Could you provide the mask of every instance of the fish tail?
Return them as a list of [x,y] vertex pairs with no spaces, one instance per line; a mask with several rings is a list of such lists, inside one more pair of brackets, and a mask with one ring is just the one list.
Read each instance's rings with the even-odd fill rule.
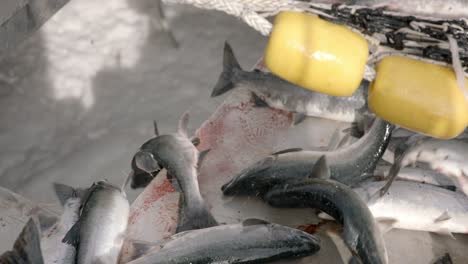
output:
[[0,263],[21,263],[40,264],[44,263],[40,245],[40,236],[38,228],[36,224],[32,218],[31,218],[23,229],[13,246],[13,250],[5,252],[4,254],[0,256]]
[[211,94],[211,97],[215,97],[225,93],[235,87],[234,79],[236,72],[242,71],[242,69],[236,58],[230,45],[225,41],[223,61],[223,71],[220,76]]
[[176,229],[176,233],[191,230],[201,229],[216,226],[218,225],[218,223],[204,202],[200,205],[195,207],[193,206],[183,206],[179,214],[179,222]]

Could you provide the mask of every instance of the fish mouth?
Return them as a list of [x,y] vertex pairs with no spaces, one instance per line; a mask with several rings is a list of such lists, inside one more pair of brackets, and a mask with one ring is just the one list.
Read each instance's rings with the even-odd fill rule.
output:
[[234,193],[230,188],[230,187],[234,181],[235,178],[232,179],[223,185],[222,184],[221,190],[222,190],[224,195],[233,195]]
[[302,234],[300,234],[299,237],[302,241],[303,244],[308,246],[308,248],[314,252],[318,251],[320,249],[320,245],[321,241],[319,237],[318,236],[306,233]]

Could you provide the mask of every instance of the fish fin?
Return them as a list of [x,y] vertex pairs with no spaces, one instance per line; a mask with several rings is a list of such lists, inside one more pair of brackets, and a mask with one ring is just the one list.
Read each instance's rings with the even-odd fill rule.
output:
[[377,218],[375,219],[377,223],[382,234],[388,233],[389,231],[393,229],[394,226],[397,221],[396,219],[392,218],[380,217],[382,218]]
[[76,249],[79,244],[80,238],[80,221],[77,221],[66,234],[62,240],[62,242],[73,246],[74,246]]
[[71,198],[73,197],[77,197],[78,193],[79,192],[72,187],[64,184],[58,183],[53,183],[53,186],[56,194],[62,206],[65,205],[66,201]]
[[294,116],[294,120],[293,124],[296,125],[297,125],[301,123],[305,120],[307,116],[303,113],[295,113]]
[[433,264],[452,264],[453,262],[449,253],[445,253],[442,257],[440,257],[433,262]]
[[452,232],[447,229],[442,229],[436,232],[436,233],[440,235],[445,235],[450,237],[455,240],[456,240],[456,239],[453,234]]
[[188,111],[187,111],[183,113],[179,121],[178,128],[178,133],[183,135],[188,136],[188,124],[190,116]]
[[242,223],[243,226],[247,226],[260,225],[265,225],[270,224],[270,222],[260,219],[252,218],[251,218],[244,220]]
[[[182,201],[182,206],[179,212],[179,221],[176,228],[176,233],[184,231],[200,229],[216,226],[218,225],[216,220],[204,202],[198,206],[187,206],[186,201]],[[180,196],[184,199],[183,195]]]
[[457,191],[457,187],[454,185],[440,185],[439,187],[447,190],[455,192]]
[[0,263],[4,263],[7,264],[11,263],[26,264],[44,264],[40,243],[40,233],[34,220],[31,217],[25,226],[14,243],[13,250],[5,252],[4,254],[0,256]]
[[210,151],[212,149],[208,149],[204,150],[200,152],[199,153],[198,157],[197,168],[200,168],[207,155]]
[[138,240],[131,240],[127,242],[130,244],[130,250],[129,248],[130,255],[127,260],[128,261],[134,260],[141,257],[149,252],[158,248],[160,248],[160,243],[156,242],[150,242]]
[[262,108],[269,107],[269,105],[266,101],[261,98],[256,94],[253,91],[251,94],[253,101],[255,107]]
[[324,212],[320,212],[317,216],[318,216],[318,218],[325,220],[332,221],[336,220],[331,216],[328,214]]
[[308,176],[310,178],[314,178],[329,179],[330,177],[330,171],[329,167],[327,163],[326,156],[324,155],[322,155],[313,166],[312,170]]
[[364,135],[365,131],[364,133],[363,123],[362,125],[360,122],[352,122],[350,127],[346,128],[341,131],[352,136],[356,138],[360,138]]
[[182,190],[176,177],[172,176],[169,172],[166,172],[166,176],[168,180],[176,191],[179,193],[182,193]]
[[340,133],[338,129],[335,129],[335,130],[332,135],[329,142],[327,147],[327,151],[332,151],[338,149],[338,145],[341,143],[340,138]]
[[302,148],[287,148],[289,149],[284,149],[273,153],[269,155],[271,155],[276,156],[282,154],[296,152],[304,151],[303,150]]
[[336,148],[337,149],[339,149],[345,146],[349,141],[351,137],[351,135],[349,134],[345,134],[341,139]]
[[394,164],[391,167],[386,178],[387,178],[387,181],[383,187],[382,186],[378,192],[380,197],[381,197],[386,194],[389,190],[391,186],[396,178],[401,168],[402,160],[404,156],[405,155],[400,155],[402,156],[398,157]]
[[198,137],[193,137],[191,140],[191,141],[194,146],[198,146],[201,142],[200,138]]
[[43,231],[50,229],[53,225],[54,226],[56,222],[57,224],[58,218],[54,216],[50,216],[40,212],[37,215],[37,219],[39,223],[40,230]]
[[156,120],[153,120],[153,124],[154,134],[157,138],[159,136],[159,132],[157,122]]
[[223,62],[223,70],[219,77],[219,78],[211,94],[211,97],[215,97],[221,95],[234,88],[235,86],[233,81],[235,73],[238,71],[243,71],[239,64],[231,47],[226,41],[224,47]]
[[444,211],[441,215],[434,220],[434,224],[435,223],[446,221],[451,219],[452,218],[447,211]]

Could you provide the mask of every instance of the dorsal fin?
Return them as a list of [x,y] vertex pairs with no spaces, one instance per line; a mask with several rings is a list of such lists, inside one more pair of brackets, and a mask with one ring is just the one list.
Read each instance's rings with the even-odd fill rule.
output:
[[178,133],[182,134],[183,135],[188,136],[188,125],[189,119],[190,117],[188,112],[184,112],[179,121],[178,129]]
[[157,137],[159,136],[159,132],[156,120],[153,120],[154,135]]
[[309,173],[309,178],[314,178],[329,179],[330,177],[330,171],[329,167],[327,163],[326,156],[324,155],[322,155],[317,161],[314,165],[310,174]]

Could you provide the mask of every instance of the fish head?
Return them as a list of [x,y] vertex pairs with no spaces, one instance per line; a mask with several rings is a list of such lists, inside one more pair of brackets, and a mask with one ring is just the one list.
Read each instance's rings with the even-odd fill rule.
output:
[[162,135],[152,139],[143,145],[138,153],[139,157],[136,157],[136,165],[141,169],[148,172],[153,172],[157,169],[165,168],[169,170],[189,169],[197,167],[198,155],[198,151],[190,139],[184,135],[177,133],[172,134]]
[[129,176],[131,183],[131,188],[135,189],[138,188],[142,188],[146,187],[159,172],[161,169],[158,163],[154,158],[151,153],[144,151],[138,151],[132,159],[131,164],[131,171]]
[[272,158],[268,157],[257,162],[251,166],[243,170],[235,176],[228,182],[222,186],[222,190],[224,195],[262,195],[269,190],[272,186],[272,182],[270,176],[269,178],[272,163],[271,159]]
[[140,170],[141,170],[149,174],[160,170],[161,168],[158,162],[155,158],[151,152],[145,150],[141,150],[136,153],[135,154],[132,163],[132,168],[133,170],[133,165]]
[[268,156],[242,171],[227,183],[222,186],[223,195],[257,195],[262,196],[275,186],[275,185],[283,183],[287,181],[290,173],[285,173],[286,171],[287,164],[284,164],[274,156]]

